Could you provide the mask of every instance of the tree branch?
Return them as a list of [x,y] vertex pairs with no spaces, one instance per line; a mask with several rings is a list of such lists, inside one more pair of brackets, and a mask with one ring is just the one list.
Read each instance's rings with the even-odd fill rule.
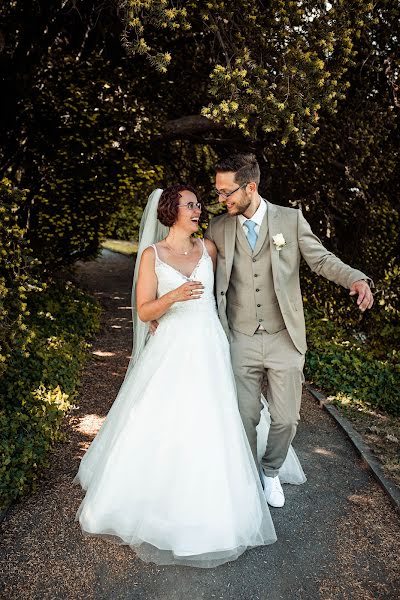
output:
[[206,134],[219,131],[226,129],[222,124],[216,123],[201,115],[191,115],[168,121],[164,125],[162,129],[162,137],[165,139],[181,139],[188,138],[193,136]]

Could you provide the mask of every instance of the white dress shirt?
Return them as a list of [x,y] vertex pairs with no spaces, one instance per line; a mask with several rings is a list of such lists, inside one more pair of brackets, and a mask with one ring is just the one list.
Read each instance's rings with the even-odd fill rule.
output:
[[267,206],[265,201],[260,196],[260,203],[258,208],[253,216],[249,219],[243,215],[238,215],[239,222],[243,228],[244,232],[247,238],[248,230],[244,224],[246,220],[250,220],[256,223],[255,232],[258,237],[260,231],[260,227],[267,210]]

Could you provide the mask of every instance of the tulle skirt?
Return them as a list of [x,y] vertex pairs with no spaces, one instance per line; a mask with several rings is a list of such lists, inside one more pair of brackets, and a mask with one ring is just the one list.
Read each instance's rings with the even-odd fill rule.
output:
[[[162,319],[155,335],[151,337],[136,365],[128,374],[101,429],[83,458],[76,479],[87,492],[76,516],[84,533],[105,536],[116,542],[131,546],[142,559],[160,564],[181,564],[202,567],[211,567],[236,558],[248,548],[273,543],[277,538],[239,413],[228,343],[215,313],[209,311],[193,315]],[[264,418],[264,433],[269,424]]]

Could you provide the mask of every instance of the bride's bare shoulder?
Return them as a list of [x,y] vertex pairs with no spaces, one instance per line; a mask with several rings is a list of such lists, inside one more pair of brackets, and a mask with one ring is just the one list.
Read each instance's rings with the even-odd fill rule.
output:
[[143,250],[140,261],[140,264],[144,266],[154,266],[156,254],[156,249],[152,246],[148,246]]

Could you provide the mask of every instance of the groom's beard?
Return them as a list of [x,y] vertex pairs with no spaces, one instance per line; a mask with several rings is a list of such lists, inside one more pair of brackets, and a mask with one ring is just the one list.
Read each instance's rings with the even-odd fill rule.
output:
[[251,203],[251,198],[250,200],[244,192],[242,197],[238,200],[233,203],[231,207],[229,207],[229,198],[226,202],[227,209],[229,216],[234,216],[241,215],[245,213],[249,207]]

